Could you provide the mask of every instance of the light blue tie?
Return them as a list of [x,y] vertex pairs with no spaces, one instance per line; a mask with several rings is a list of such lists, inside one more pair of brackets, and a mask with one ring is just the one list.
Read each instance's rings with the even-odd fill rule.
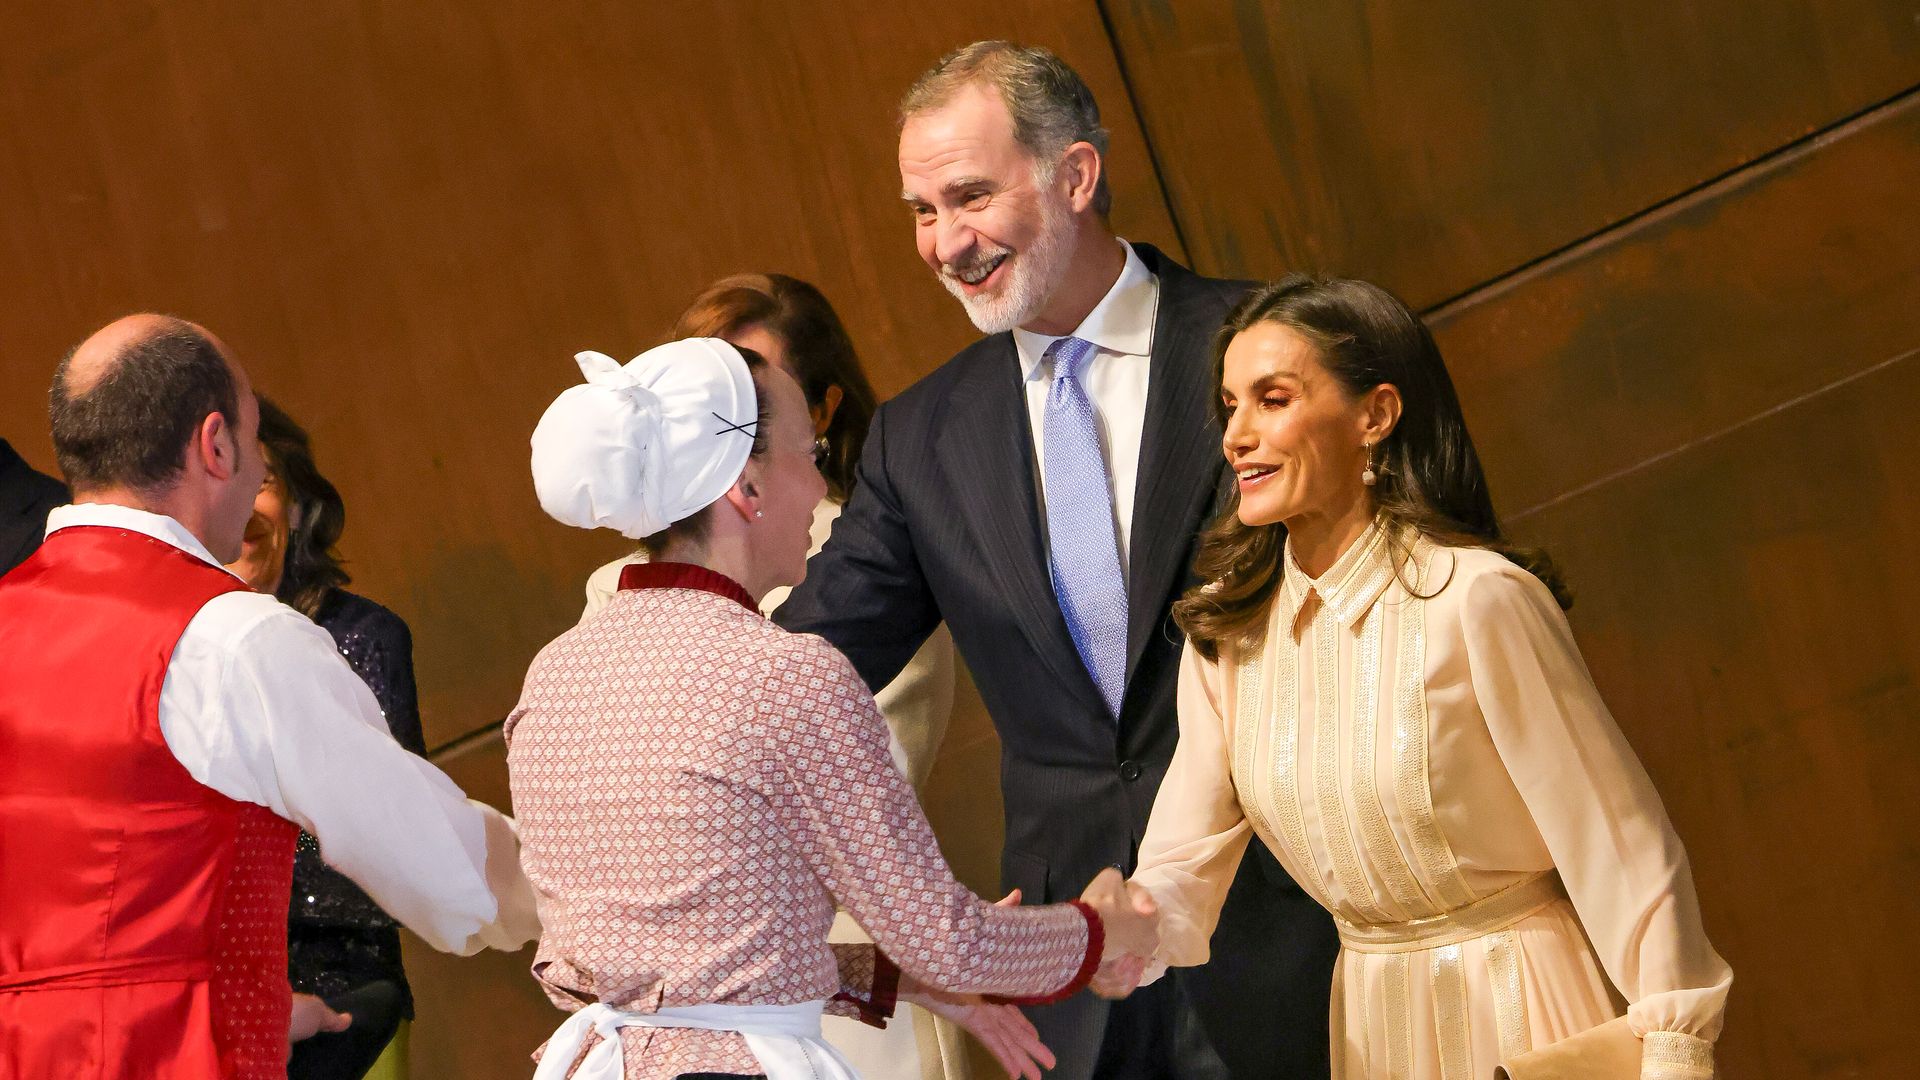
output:
[[1095,355],[1095,345],[1082,339],[1066,336],[1047,349],[1054,362],[1053,380],[1046,404],[1043,427],[1043,477],[1051,574],[1055,592],[1075,647],[1114,717],[1119,715],[1124,688],[1127,639],[1127,598],[1105,459],[1100,443],[1094,407],[1081,382],[1086,363]]

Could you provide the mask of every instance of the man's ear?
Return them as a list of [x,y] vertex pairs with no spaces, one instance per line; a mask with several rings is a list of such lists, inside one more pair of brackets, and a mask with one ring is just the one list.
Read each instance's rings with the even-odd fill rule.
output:
[[195,457],[203,469],[216,479],[225,480],[237,475],[239,464],[239,451],[237,434],[221,412],[215,411],[206,416],[197,430],[188,455]]
[[1093,206],[1104,164],[1098,151],[1089,143],[1082,141],[1067,147],[1059,167],[1060,174],[1069,184],[1067,193],[1071,209],[1078,214]]

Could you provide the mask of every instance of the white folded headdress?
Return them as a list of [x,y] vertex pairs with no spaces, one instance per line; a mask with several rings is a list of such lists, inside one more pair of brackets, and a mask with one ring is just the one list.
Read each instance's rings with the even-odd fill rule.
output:
[[635,540],[652,535],[716,502],[738,480],[749,458],[757,429],[758,401],[749,370],[737,348],[718,338],[679,339],[645,352],[624,365],[599,352],[581,352],[575,358],[587,381],[562,392],[544,413],[531,438],[533,479],[542,509],[561,523],[584,528],[610,527]]

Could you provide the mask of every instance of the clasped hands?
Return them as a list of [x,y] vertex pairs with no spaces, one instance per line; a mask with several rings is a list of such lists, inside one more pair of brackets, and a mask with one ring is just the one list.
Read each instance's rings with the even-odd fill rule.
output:
[[1104,927],[1105,941],[1100,965],[1091,983],[1091,989],[1100,996],[1111,999],[1125,998],[1138,987],[1146,969],[1159,945],[1157,906],[1145,888],[1124,879],[1117,869],[1108,868],[1095,877],[1080,898],[1100,916]]

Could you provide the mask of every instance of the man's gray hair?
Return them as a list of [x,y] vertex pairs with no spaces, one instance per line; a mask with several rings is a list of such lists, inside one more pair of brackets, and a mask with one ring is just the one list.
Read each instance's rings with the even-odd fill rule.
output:
[[900,103],[900,122],[946,105],[966,86],[982,83],[997,90],[1012,117],[1016,139],[1049,177],[1059,155],[1076,142],[1090,143],[1101,156],[1102,166],[1092,208],[1104,218],[1110,211],[1111,197],[1104,169],[1109,133],[1101,124],[1098,105],[1086,83],[1064,62],[1048,49],[995,40],[975,42],[947,54],[915,81]]

